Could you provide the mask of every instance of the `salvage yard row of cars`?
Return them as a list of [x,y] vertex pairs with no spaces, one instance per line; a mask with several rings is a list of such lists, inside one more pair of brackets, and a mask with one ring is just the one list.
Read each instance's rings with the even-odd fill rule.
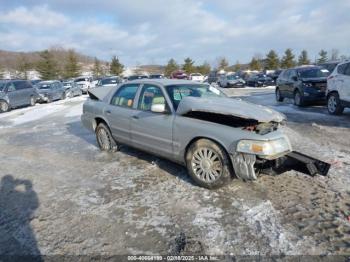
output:
[[331,72],[323,66],[303,66],[284,70],[277,79],[276,84],[276,101],[281,102],[286,98],[292,98],[296,106],[304,106],[309,102],[326,101],[328,112],[331,114],[337,115],[342,114],[345,108],[350,106],[350,61],[346,61],[339,63],[336,62]]

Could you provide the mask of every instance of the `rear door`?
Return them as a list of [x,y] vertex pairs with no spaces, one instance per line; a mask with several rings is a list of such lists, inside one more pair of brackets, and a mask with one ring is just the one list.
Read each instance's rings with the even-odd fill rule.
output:
[[7,95],[9,99],[10,104],[12,107],[16,107],[21,105],[21,101],[19,96],[19,92],[18,92],[14,83],[12,82],[11,82],[7,84]]
[[119,142],[130,144],[131,143],[130,126],[131,119],[137,110],[133,109],[135,101],[136,94],[140,85],[135,83],[136,84],[126,84],[117,89],[110,102],[104,109],[104,114],[108,121],[113,137]]
[[[172,128],[174,116],[171,111],[167,100],[160,86],[149,84],[144,84],[139,96],[137,108],[133,114],[131,122],[131,137],[133,146],[149,151],[162,156],[171,157],[173,152],[172,139]],[[151,111],[151,107],[156,104],[165,106],[167,112],[161,113],[156,113]]]
[[22,81],[21,80],[17,81],[14,81],[13,83],[16,89],[15,94],[16,92],[17,102],[17,106],[20,106],[27,105],[29,100],[28,95],[28,90],[26,87],[26,81]]
[[350,63],[347,63],[342,76],[342,80],[339,91],[340,97],[343,100],[350,102]]

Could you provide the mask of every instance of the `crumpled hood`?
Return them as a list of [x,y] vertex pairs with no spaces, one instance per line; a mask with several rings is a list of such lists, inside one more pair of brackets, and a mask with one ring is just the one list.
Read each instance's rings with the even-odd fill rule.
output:
[[184,97],[181,101],[177,109],[177,114],[184,115],[192,111],[207,112],[226,115],[230,115],[246,119],[253,119],[263,123],[272,122],[281,122],[286,119],[285,115],[278,112],[267,107],[247,102],[240,99],[235,99],[224,97],[207,98],[193,97]]

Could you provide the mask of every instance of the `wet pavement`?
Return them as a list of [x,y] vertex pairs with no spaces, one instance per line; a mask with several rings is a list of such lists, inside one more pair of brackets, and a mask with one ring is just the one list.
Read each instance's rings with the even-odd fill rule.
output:
[[0,254],[76,255],[157,254],[175,254],[300,255],[350,254],[350,110],[346,110],[343,116],[330,116],[321,105],[298,109],[290,101],[275,103],[273,89],[226,89],[227,94],[252,102],[269,106],[286,114],[289,121],[284,131],[289,135],[294,148],[333,164],[328,177],[311,177],[292,171],[276,176],[263,176],[252,182],[233,180],[231,184],[217,190],[209,190],[198,187],[191,181],[183,167],[168,161],[125,146],[117,153],[102,153],[97,147],[94,134],[83,128],[80,122],[81,107],[84,97],[19,109],[0,115],[0,237]]

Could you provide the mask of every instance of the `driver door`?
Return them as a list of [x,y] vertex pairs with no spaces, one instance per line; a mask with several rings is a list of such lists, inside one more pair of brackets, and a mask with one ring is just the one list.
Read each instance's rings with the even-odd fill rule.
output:
[[[137,108],[134,112],[131,121],[131,135],[132,145],[138,148],[166,157],[172,157],[173,152],[172,133],[172,128],[174,116],[171,112],[163,92],[159,86],[148,84],[143,85],[143,86],[139,96]],[[165,111],[157,113],[151,110],[153,105],[164,105]]]

